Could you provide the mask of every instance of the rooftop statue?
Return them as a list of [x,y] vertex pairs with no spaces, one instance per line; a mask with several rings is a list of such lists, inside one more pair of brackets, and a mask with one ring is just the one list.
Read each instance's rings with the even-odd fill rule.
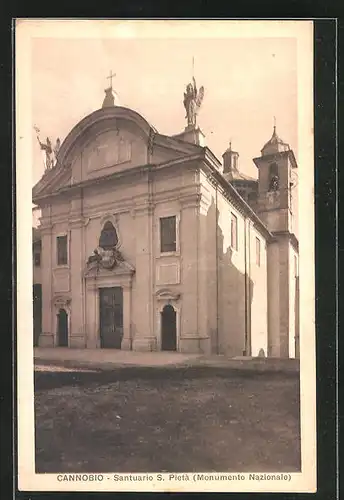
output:
[[57,155],[60,148],[60,140],[61,139],[57,138],[55,146],[53,147],[49,137],[47,137],[44,144],[39,137],[40,131],[38,127],[34,126],[36,133],[37,139],[41,150],[43,154],[43,159],[44,167],[45,171],[50,169],[56,165],[57,161]]
[[196,117],[201,106],[204,96],[204,88],[202,85],[198,91],[197,89],[196,82],[193,76],[193,82],[188,84],[186,88],[186,92],[184,92],[184,101],[183,101],[186,112],[187,123],[188,127],[196,127]]

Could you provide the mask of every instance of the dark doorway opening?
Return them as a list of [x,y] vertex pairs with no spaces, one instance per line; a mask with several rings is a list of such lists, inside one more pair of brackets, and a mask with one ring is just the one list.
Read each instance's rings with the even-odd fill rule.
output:
[[58,346],[61,347],[68,347],[68,315],[65,309],[60,309],[58,315]]
[[100,342],[102,348],[106,348],[121,349],[121,345],[123,336],[123,289],[120,287],[115,287],[111,288],[103,288],[99,290],[100,306]]
[[166,305],[161,313],[161,349],[168,351],[176,351],[177,347],[177,341],[176,318],[176,312],[170,304]]

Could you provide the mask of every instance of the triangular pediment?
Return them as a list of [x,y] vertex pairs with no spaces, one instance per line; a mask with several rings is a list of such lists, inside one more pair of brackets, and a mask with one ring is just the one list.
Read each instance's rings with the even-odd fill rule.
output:
[[67,188],[71,185],[71,168],[62,168],[58,163],[53,169],[47,170],[43,176],[36,184],[33,188],[32,192],[33,200],[35,200],[35,198],[52,194],[62,189]]

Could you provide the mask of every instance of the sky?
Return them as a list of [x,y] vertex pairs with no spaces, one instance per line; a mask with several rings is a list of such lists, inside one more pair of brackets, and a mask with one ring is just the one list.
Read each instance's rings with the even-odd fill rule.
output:
[[[192,76],[192,61],[194,57],[194,73],[198,87],[204,85],[205,95],[198,118],[198,124],[205,135],[206,144],[220,161],[231,140],[233,149],[239,152],[239,168],[248,175],[258,175],[252,159],[260,155],[260,151],[266,141],[271,137],[275,115],[278,135],[291,146],[297,158],[297,38],[285,37],[226,38],[216,37],[173,38],[153,36],[149,38],[121,37],[88,37],[85,29],[83,38],[53,37],[36,37],[32,39],[31,50],[32,125],[40,127],[42,139],[48,136],[54,142],[58,136],[62,141],[73,127],[84,117],[101,107],[110,70],[114,71],[113,87],[119,96],[121,105],[133,109],[142,115],[162,134],[171,135],[181,133],[186,126],[183,93]],[[32,130],[33,152],[33,182],[37,183],[43,172],[43,163],[34,130]]]

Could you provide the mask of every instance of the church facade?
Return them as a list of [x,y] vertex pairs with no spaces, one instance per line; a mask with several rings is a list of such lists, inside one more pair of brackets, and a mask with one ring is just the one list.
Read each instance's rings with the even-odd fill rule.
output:
[[36,336],[38,345],[46,347],[99,348],[151,351],[164,350],[234,356],[260,356],[299,357],[297,199],[297,164],[292,150],[277,135],[275,127],[272,136],[254,161],[258,172],[257,180],[240,173],[238,154],[230,147],[224,152],[222,164],[204,144],[204,136],[194,121],[189,120],[184,132],[174,136],[162,135],[134,110],[115,105],[111,89],[107,89],[103,107],[84,118],[74,127],[60,146],[55,163],[33,188],[33,201],[41,210],[38,243],[36,229],[35,246],[41,253],[39,260],[40,271],[35,273],[41,282],[41,331]]

